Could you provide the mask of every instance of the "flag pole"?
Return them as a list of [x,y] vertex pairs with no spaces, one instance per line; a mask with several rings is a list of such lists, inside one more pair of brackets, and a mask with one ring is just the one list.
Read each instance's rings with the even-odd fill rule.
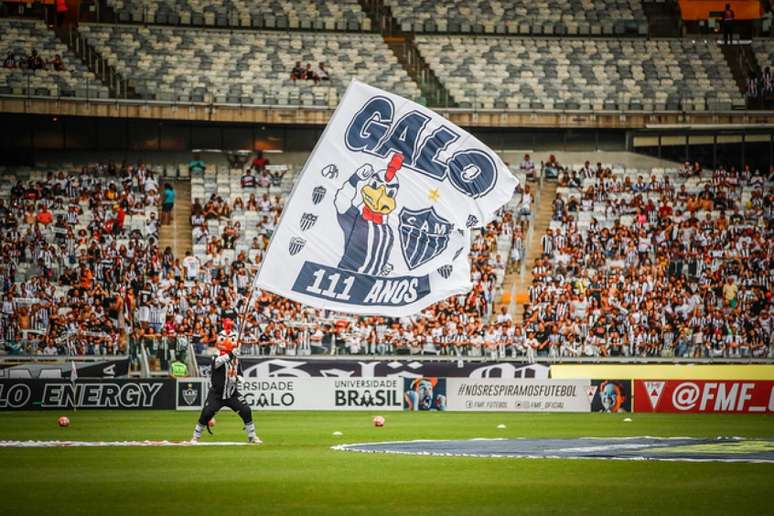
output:
[[241,340],[245,324],[248,311],[253,297],[256,281],[263,261],[262,261],[255,273],[244,305],[242,308],[241,312],[238,316],[238,321],[239,325],[237,334],[236,343],[237,348],[241,351]]
[[[248,309],[253,295],[254,289],[266,256],[278,231],[288,211],[283,209],[279,220],[261,259],[261,263],[258,266],[253,279],[246,304],[243,308],[242,313],[238,316],[239,328],[238,328],[236,345],[240,346],[241,339]],[[301,182],[302,175],[306,172],[317,149],[324,140],[325,136],[330,128],[330,124],[327,124],[316,144],[306,161],[300,172],[296,176],[294,183],[288,198],[288,203]],[[357,80],[352,79],[349,84],[342,98],[346,96]],[[342,103],[340,101],[330,118],[333,119],[342,107]]]
[[77,412],[77,405],[76,401],[77,397],[75,387],[78,376],[77,373],[77,369],[75,365],[74,361],[71,357],[71,362],[70,381],[72,386],[73,392],[72,404],[73,412]]

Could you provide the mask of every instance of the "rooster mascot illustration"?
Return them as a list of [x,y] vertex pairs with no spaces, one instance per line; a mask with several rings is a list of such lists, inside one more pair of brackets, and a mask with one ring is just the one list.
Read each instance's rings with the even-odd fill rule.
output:
[[388,225],[388,217],[396,209],[396,198],[399,188],[397,173],[403,163],[403,155],[395,153],[392,157],[386,169],[376,172],[370,164],[361,165],[338,190],[335,199],[338,222],[344,234],[344,249],[338,268],[375,276],[387,274],[392,268],[388,263],[394,239],[393,229]]

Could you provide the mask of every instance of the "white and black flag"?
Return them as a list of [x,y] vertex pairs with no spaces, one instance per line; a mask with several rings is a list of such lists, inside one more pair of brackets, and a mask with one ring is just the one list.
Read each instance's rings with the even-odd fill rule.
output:
[[470,248],[470,228],[484,227],[513,195],[517,182],[499,156],[475,137],[422,105],[353,80],[296,182],[258,273],[257,287],[314,307],[364,315],[409,316],[442,299],[470,291],[470,263],[465,252]]

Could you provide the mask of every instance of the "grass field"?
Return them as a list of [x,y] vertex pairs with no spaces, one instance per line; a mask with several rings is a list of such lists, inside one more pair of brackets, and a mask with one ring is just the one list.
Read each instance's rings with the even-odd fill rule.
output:
[[[268,514],[521,514],[773,514],[769,495],[774,476],[773,464],[710,463],[420,457],[353,453],[330,450],[333,444],[388,440],[491,437],[668,436],[774,436],[774,420],[766,416],[633,414],[631,423],[624,423],[622,415],[387,413],[385,428],[372,428],[370,413],[255,413],[258,432],[266,444],[252,447],[1,449],[0,515],[51,514],[225,515]],[[0,413],[0,440],[18,439],[119,440],[188,440],[197,414],[159,411],[84,411],[69,415],[73,424],[64,430],[56,426],[57,412]],[[220,413],[214,437],[206,436],[202,440],[243,441],[241,422],[234,413]],[[500,422],[508,425],[506,430],[495,429]],[[333,431],[343,431],[343,437],[332,437]]]

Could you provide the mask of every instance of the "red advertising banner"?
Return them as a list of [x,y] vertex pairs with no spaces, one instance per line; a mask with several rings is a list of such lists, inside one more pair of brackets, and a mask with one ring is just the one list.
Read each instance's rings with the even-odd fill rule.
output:
[[678,380],[635,380],[635,391],[634,404],[635,412],[717,413],[774,413],[774,381],[740,381]]
[[724,10],[726,4],[730,4],[735,16],[735,20],[748,20],[757,19],[762,16],[761,5],[760,1],[756,0],[679,0],[681,15],[684,20],[702,20],[714,17],[718,17]]

